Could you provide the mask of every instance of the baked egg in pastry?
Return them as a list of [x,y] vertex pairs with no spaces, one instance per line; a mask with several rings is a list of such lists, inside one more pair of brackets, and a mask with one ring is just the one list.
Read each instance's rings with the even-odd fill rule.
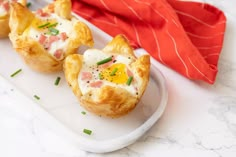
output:
[[126,38],[122,35],[118,35],[101,50],[97,49],[89,49],[85,51],[83,55],[75,54],[70,55],[65,59],[64,66],[65,77],[68,83],[71,87],[74,93],[78,98],[80,104],[88,110],[100,116],[117,117],[124,115],[134,109],[144,92],[149,81],[150,61],[150,55],[144,55],[138,58],[135,57],[133,50]]
[[0,0],[0,27],[1,29],[0,34],[0,38],[2,38],[7,37],[10,31],[9,24],[9,17],[10,3],[13,2],[18,2],[25,6],[26,4],[26,0]]
[[71,16],[71,0],[57,0],[43,8],[36,11],[32,12],[26,7],[20,4],[15,2],[11,3],[10,15],[10,19],[9,23],[11,31],[9,35],[11,41],[15,49],[22,57],[26,63],[33,69],[37,71],[44,72],[53,72],[62,70],[63,62],[66,56],[70,54],[77,53],[78,48],[82,45],[93,46],[93,40],[91,32],[87,25]]

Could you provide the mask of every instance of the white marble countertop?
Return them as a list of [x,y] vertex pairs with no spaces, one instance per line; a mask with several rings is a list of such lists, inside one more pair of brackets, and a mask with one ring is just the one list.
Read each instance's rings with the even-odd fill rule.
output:
[[74,145],[68,141],[58,136],[29,109],[26,105],[36,105],[31,103],[25,98],[14,99],[15,89],[3,83],[0,83],[0,157],[57,157],[106,156],[116,156],[129,157],[138,156],[143,157],[156,156],[167,157],[171,156],[206,157],[236,157],[236,60],[236,47],[234,43],[236,40],[236,1],[230,0],[206,0],[203,2],[208,2],[220,8],[225,11],[228,18],[224,47],[219,62],[219,71],[215,85],[209,85],[202,82],[197,82],[189,81],[173,71],[161,65],[158,66],[165,76],[167,80],[169,99],[166,109],[161,119],[140,139],[135,143],[125,148],[111,153],[101,154],[88,153],[79,149]]

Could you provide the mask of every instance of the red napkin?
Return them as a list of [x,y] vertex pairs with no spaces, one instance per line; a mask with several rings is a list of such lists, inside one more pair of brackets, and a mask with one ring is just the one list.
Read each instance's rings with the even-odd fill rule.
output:
[[142,47],[153,57],[157,60],[189,78],[196,80],[203,80],[213,85],[217,72],[217,64],[222,47],[226,23],[226,19],[222,11],[208,4],[204,3],[169,0],[97,0],[72,0],[72,7],[74,12],[92,23],[104,31],[112,36],[116,36],[118,34],[124,34],[130,41],[134,48]]

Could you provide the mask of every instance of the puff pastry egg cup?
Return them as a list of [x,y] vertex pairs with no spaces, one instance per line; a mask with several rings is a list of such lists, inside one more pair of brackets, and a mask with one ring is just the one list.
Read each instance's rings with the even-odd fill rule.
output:
[[138,58],[135,57],[133,50],[126,38],[122,35],[118,35],[101,50],[95,49],[88,49],[83,55],[75,54],[70,55],[66,58],[63,66],[66,79],[69,85],[78,99],[81,105],[90,111],[100,116],[111,117],[119,117],[128,113],[133,109],[139,101],[145,90],[149,80],[150,64],[150,55],[144,55]]
[[77,53],[78,48],[82,45],[90,46],[90,48],[94,44],[91,32],[87,25],[72,17],[71,12],[71,0],[56,0],[50,4],[45,7],[34,12],[32,12],[26,7],[20,4],[15,2],[11,3],[10,15],[9,24],[11,31],[9,37],[15,50],[16,50],[28,65],[33,69],[40,72],[54,72],[62,70],[63,60],[70,54]]
[[26,4],[26,0],[0,0],[0,27],[1,29],[0,34],[0,38],[3,38],[8,37],[9,31],[10,33],[9,22],[9,14],[10,6],[9,6],[12,1],[16,1],[20,3],[25,6]]

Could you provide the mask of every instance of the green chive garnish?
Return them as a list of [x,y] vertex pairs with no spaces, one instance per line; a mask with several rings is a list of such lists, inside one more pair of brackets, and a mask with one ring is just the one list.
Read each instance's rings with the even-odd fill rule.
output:
[[99,79],[102,80],[103,80],[103,77],[101,73],[99,73]]
[[110,76],[114,76],[115,74],[118,70],[118,68],[114,68],[110,75]]
[[31,5],[31,2],[28,2],[26,6],[27,6],[28,9]]
[[54,83],[55,86],[56,84],[56,87],[59,83],[61,79],[60,77],[57,77]]
[[37,27],[39,28],[43,28],[51,24],[48,22],[44,24],[43,24]]
[[40,97],[36,95],[34,95],[34,98],[38,100],[40,100]]
[[12,74],[9,76],[13,77],[22,71],[22,69],[20,69],[16,71]]
[[82,131],[86,134],[91,135],[92,133],[92,131],[87,129],[85,129]]
[[87,113],[84,111],[80,112],[84,115]]
[[58,35],[59,34],[59,30],[56,29],[52,27],[51,27],[49,28],[48,28],[50,32],[51,35]]
[[97,65],[101,65],[106,63],[112,60],[112,56],[110,57],[109,57],[105,59],[98,62],[97,61]]
[[55,23],[50,25],[49,24],[48,28],[57,26],[58,23]]
[[126,84],[129,85],[130,85],[133,79],[133,76],[130,76],[127,81]]

